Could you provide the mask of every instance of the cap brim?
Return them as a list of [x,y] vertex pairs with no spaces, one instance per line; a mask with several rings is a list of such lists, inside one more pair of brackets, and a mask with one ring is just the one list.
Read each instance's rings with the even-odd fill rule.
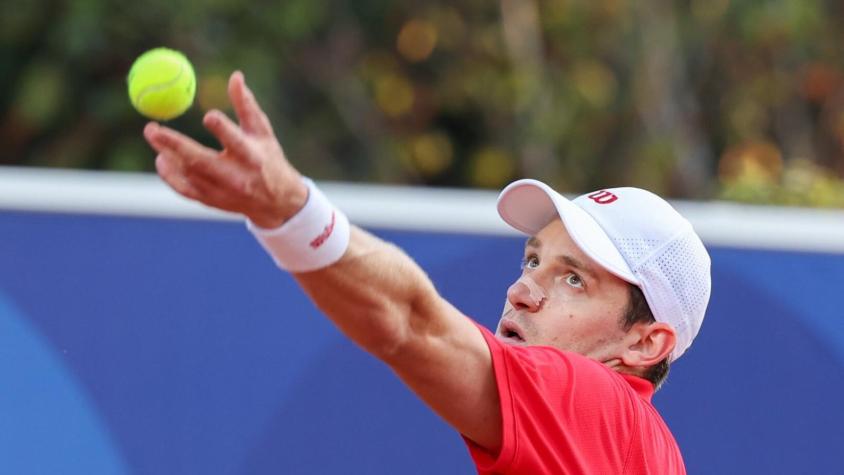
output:
[[598,222],[587,212],[540,181],[531,179],[523,179],[509,184],[499,195],[497,207],[501,218],[514,228],[530,236],[534,236],[555,218],[559,217],[574,241],[585,254],[611,273],[632,284],[639,285],[639,281],[634,275],[627,263]]

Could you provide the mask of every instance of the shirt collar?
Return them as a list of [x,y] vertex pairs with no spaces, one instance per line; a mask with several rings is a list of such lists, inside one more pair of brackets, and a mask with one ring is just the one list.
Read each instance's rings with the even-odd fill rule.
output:
[[649,381],[640,377],[626,374],[622,374],[622,376],[640,397],[650,403],[654,392],[654,385]]

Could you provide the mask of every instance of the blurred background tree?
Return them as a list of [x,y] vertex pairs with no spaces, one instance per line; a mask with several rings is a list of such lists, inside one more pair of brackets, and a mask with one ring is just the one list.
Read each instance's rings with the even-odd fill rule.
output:
[[166,46],[186,52],[198,73],[198,97],[193,109],[170,124],[212,146],[214,140],[201,128],[201,115],[210,108],[228,108],[225,83],[231,70],[242,69],[271,118],[291,160],[305,173],[319,179],[496,188],[521,175],[541,178],[570,193],[625,184],[640,186],[672,197],[702,199],[719,198],[764,203],[844,207],[844,3],[830,0],[650,0],[461,0],[417,2],[402,0],[163,1],[87,0],[0,0],[0,164],[51,167],[153,171],[153,155],[140,136],[144,120],[130,107],[124,78],[133,59],[148,48]]

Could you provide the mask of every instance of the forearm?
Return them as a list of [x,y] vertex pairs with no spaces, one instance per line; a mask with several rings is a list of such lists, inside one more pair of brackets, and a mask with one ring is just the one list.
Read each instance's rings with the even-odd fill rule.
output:
[[352,227],[348,249],[340,261],[326,268],[312,272],[294,274],[296,279],[319,308],[351,339],[368,351],[383,359],[388,359],[411,339],[438,330],[437,319],[443,317],[439,309],[447,304],[439,296],[430,280],[418,265],[398,248],[356,227]]

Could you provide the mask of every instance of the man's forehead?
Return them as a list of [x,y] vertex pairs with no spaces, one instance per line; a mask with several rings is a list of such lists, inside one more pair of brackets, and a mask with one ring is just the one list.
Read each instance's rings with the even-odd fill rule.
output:
[[559,231],[565,238],[564,246],[549,251],[554,254],[555,259],[572,267],[577,268],[591,275],[597,279],[604,269],[579,248],[570,236],[560,220],[556,220],[552,222],[536,235],[527,238],[525,245],[525,250],[532,249],[541,250],[551,239],[546,238],[543,234],[548,232],[550,227],[560,225]]
[[534,235],[527,238],[524,247],[541,248],[547,245],[561,243],[559,251],[564,251],[568,254],[575,253],[582,256],[582,251],[571,237],[564,223],[558,218],[551,221]]

